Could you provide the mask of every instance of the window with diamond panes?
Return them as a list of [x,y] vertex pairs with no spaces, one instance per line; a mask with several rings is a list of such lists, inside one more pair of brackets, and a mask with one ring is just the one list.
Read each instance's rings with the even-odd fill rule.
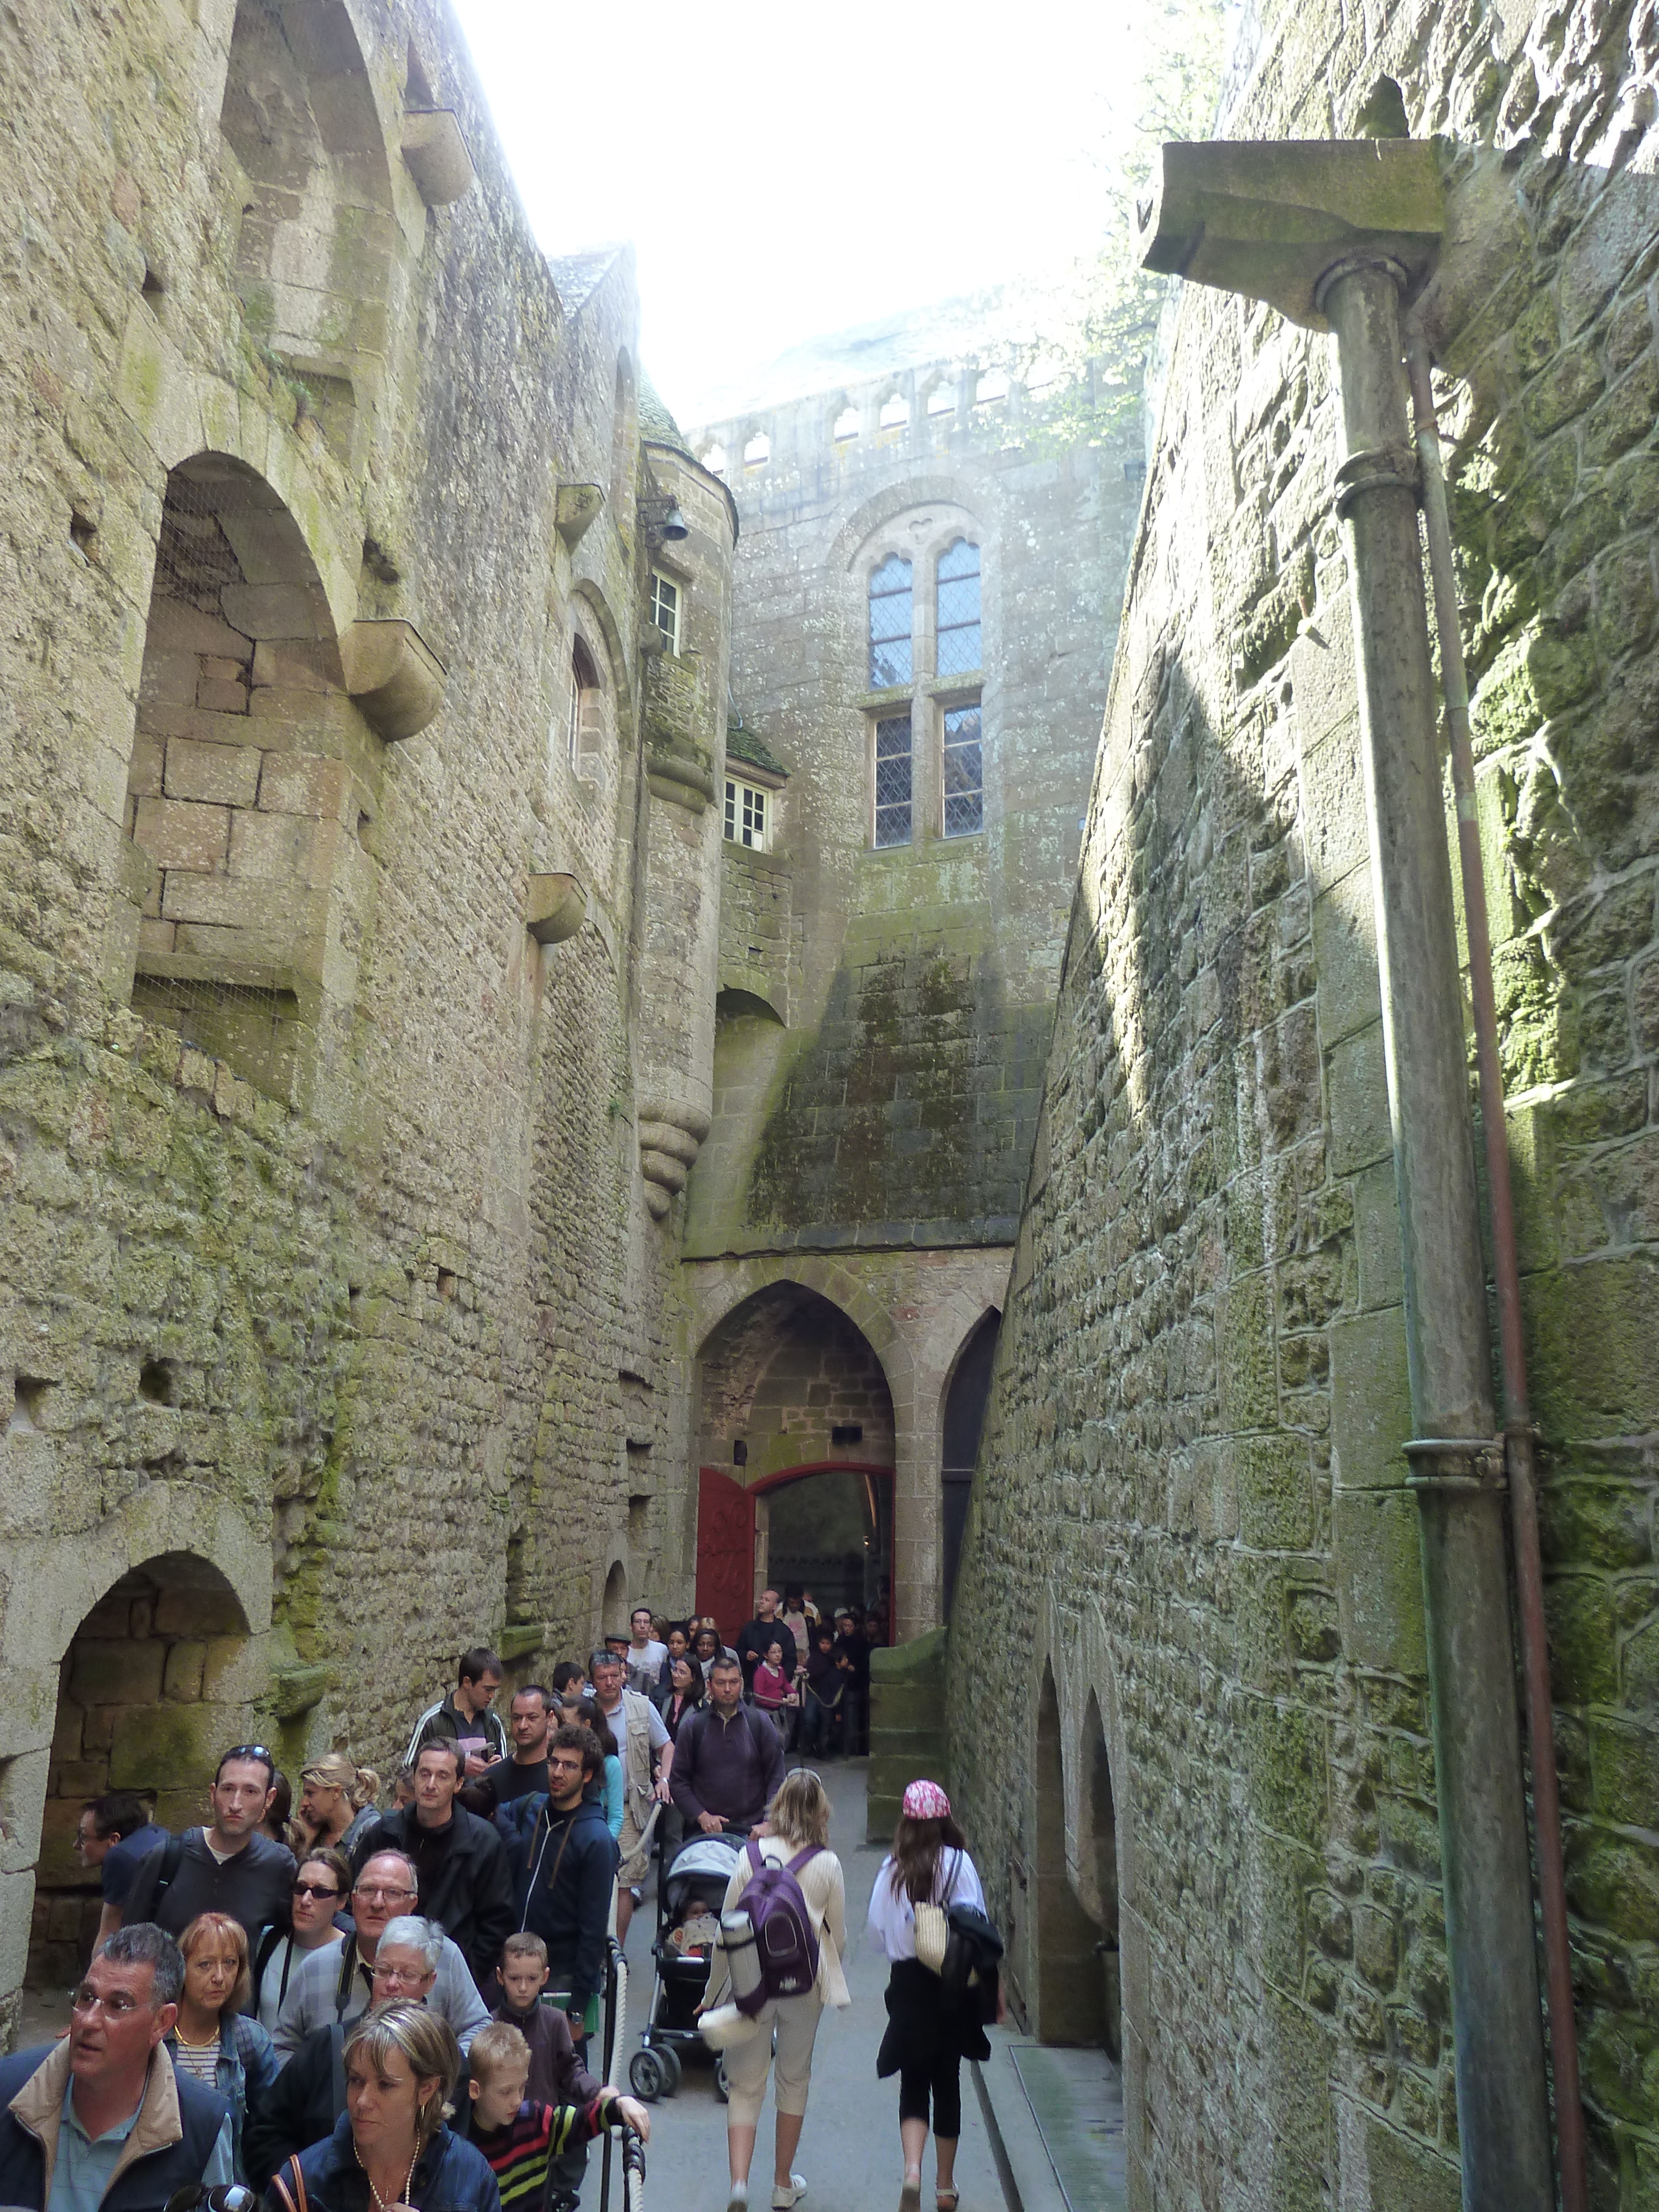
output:
[[767,795],[764,791],[729,778],[725,781],[724,834],[726,840],[753,849],[766,850],[767,816]]
[[943,750],[944,834],[947,836],[978,833],[983,827],[982,757],[981,710],[978,704],[945,711],[944,717]]
[[680,587],[674,580],[654,570],[651,576],[651,618],[666,640],[669,652],[677,655],[680,648]]
[[876,724],[874,770],[874,844],[879,848],[909,843],[912,835],[913,760],[911,721],[908,714],[880,720]]
[[872,574],[869,587],[870,647],[869,654],[869,683],[874,690],[912,681],[912,569],[910,561],[893,553]]
[[940,558],[937,572],[937,673],[940,678],[977,671],[981,664],[980,548],[957,538]]

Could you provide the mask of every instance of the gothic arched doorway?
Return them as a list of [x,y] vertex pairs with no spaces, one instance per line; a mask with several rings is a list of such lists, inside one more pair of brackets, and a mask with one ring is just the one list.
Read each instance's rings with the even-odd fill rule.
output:
[[968,1337],[960,1351],[945,1398],[942,1426],[942,1503],[941,1524],[944,1613],[949,1620],[978,1449],[1000,1323],[1000,1315],[994,1310],[986,1314]]

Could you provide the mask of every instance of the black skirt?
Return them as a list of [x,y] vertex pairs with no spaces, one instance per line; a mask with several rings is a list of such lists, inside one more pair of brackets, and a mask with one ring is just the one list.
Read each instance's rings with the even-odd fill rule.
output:
[[972,2007],[948,2006],[940,1978],[914,1959],[893,1961],[884,1999],[889,2019],[877,2060],[878,2077],[885,2079],[904,2068],[927,2069],[952,2057],[987,2061],[992,2053],[983,2027]]

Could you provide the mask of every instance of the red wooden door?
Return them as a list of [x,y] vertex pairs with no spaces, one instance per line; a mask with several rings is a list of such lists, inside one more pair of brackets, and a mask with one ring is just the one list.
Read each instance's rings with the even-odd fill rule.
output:
[[754,1496],[720,1469],[706,1467],[700,1469],[695,1607],[699,1615],[713,1615],[728,1642],[750,1617],[752,1607],[755,1516]]

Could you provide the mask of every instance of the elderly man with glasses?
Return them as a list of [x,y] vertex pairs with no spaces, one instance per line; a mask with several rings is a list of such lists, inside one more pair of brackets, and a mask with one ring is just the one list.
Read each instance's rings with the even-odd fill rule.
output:
[[225,1753],[219,1762],[211,1796],[212,1822],[160,1844],[138,1867],[125,1900],[123,1917],[129,1922],[153,1921],[177,1938],[203,1912],[222,1912],[240,1923],[252,1947],[263,1929],[287,1911],[296,1863],[288,1849],[260,1831],[274,1798],[275,1756],[263,1743],[241,1744]]
[[109,1939],[71,1997],[69,2034],[48,2049],[37,2048],[0,2061],[0,2204],[35,2212],[145,2212],[181,2189],[232,2181],[231,2118],[224,2098],[174,2069],[161,2045],[176,2021],[185,1969],[172,1936],[153,1923],[129,1922]]
[[[391,1923],[416,1914],[419,1886],[413,1862],[401,1852],[382,1850],[364,1862],[349,1898],[356,1933],[313,1952],[297,1970],[282,2008],[273,2040],[278,2059],[286,2062],[316,2028],[349,2024],[375,2002],[374,1974],[380,1945]],[[489,2017],[462,1953],[449,1938],[441,1936],[428,2001],[431,2008],[447,2021],[464,2051]]]

